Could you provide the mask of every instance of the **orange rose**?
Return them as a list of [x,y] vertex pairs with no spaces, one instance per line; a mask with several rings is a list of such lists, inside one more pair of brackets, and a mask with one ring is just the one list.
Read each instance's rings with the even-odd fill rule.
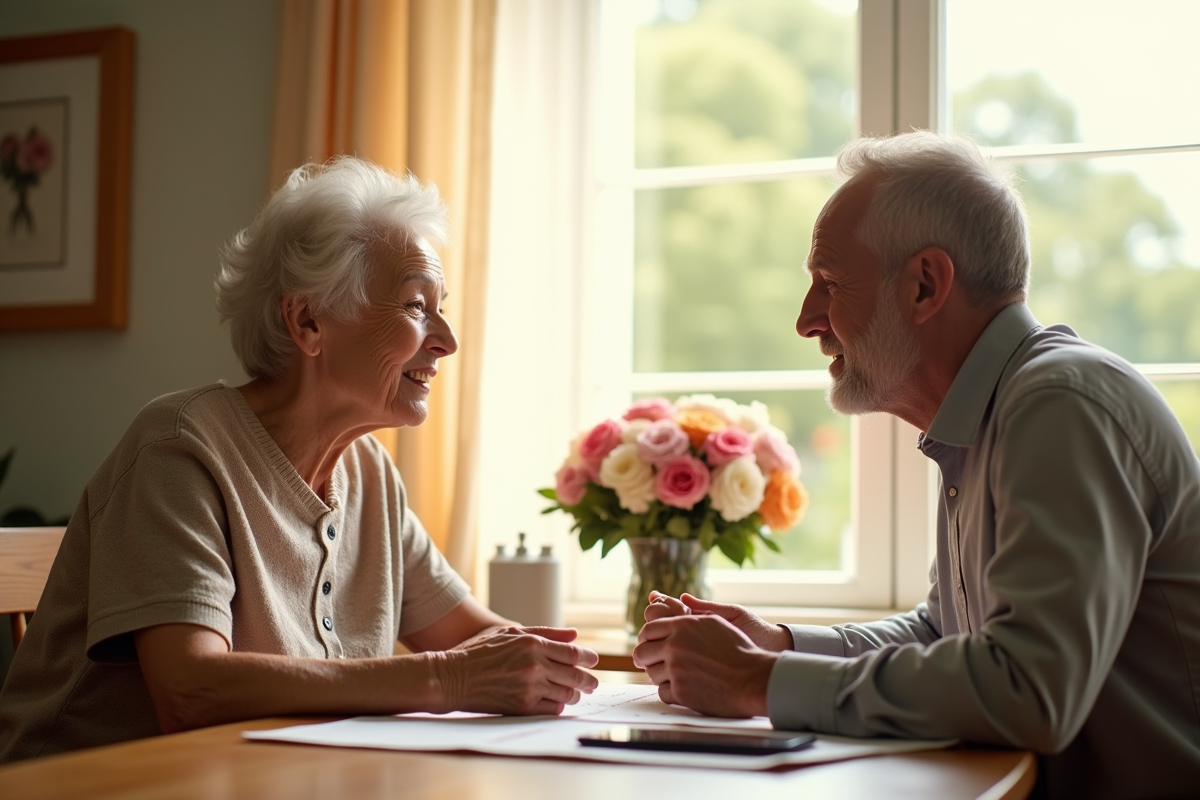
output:
[[675,419],[679,426],[688,436],[692,446],[698,450],[702,449],[703,445],[709,434],[723,430],[727,427],[727,422],[714,412],[704,408],[694,407],[684,409],[676,413]]
[[772,471],[768,478],[763,501],[759,509],[763,522],[774,531],[784,531],[798,523],[803,517],[809,501],[808,493],[796,477],[786,470],[778,469]]

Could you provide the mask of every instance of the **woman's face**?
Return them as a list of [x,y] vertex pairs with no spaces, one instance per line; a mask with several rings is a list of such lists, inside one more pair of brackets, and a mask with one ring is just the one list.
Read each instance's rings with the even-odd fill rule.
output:
[[370,303],[355,322],[343,322],[325,319],[322,340],[326,390],[339,401],[335,404],[353,420],[355,426],[376,428],[420,425],[427,417],[430,382],[437,373],[437,360],[454,353],[458,346],[454,332],[442,313],[441,305],[446,295],[443,271],[437,254],[422,240],[405,248],[378,245],[375,255],[375,268],[367,286]]

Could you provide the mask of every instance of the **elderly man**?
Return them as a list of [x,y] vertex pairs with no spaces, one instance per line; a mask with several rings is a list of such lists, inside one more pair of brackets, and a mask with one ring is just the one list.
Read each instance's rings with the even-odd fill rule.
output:
[[1041,327],[1025,304],[1030,258],[1023,207],[1007,176],[969,141],[917,133],[853,142],[838,155],[839,169],[846,179],[816,220],[808,266],[812,281],[796,327],[832,358],[830,404],[841,413],[891,412],[923,431],[917,447],[940,467],[937,551],[929,600],[907,613],[865,625],[773,626],[737,606],[655,595],[634,654],[668,701],[720,716],[769,715],[775,726],[857,736],[950,737],[1035,750],[1042,756],[1038,792],[1051,797],[1176,797],[1200,793],[1200,463],[1177,420],[1156,390],[1123,359],[1079,339],[1067,326]]

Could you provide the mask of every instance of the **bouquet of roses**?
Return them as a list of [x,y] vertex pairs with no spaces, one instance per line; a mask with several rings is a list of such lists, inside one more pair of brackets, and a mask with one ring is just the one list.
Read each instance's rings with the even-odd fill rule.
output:
[[671,403],[661,398],[637,401],[618,420],[608,419],[577,437],[556,476],[555,487],[538,490],[554,504],[542,512],[564,511],[572,516],[582,549],[587,550],[601,542],[604,556],[623,539],[637,537],[669,537],[698,540],[705,551],[715,546],[737,565],[754,556],[757,541],[776,552],[780,550],[770,533],[785,531],[801,520],[809,498],[799,479],[800,461],[782,431],[770,424],[765,406],[757,401],[748,406],[707,395],[690,395]]

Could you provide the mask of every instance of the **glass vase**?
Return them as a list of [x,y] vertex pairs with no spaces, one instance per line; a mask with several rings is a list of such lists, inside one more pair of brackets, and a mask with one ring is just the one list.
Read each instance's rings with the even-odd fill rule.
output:
[[704,599],[711,599],[711,589],[707,581],[707,552],[698,541],[672,538],[631,538],[626,540],[632,559],[632,572],[627,601],[626,628],[631,638],[636,637],[645,620],[644,613],[649,602],[648,595],[652,589],[676,597],[685,592]]

